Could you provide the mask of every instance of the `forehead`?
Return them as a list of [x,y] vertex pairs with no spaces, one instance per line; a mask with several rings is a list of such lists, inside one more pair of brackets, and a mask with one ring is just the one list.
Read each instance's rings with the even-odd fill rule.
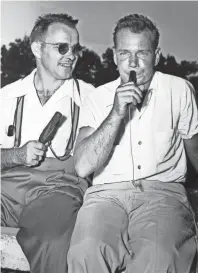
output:
[[144,31],[140,33],[135,33],[131,32],[131,30],[127,28],[126,28],[119,31],[116,36],[116,49],[121,49],[140,48],[144,48],[151,49],[152,47],[153,38],[152,33],[151,33],[148,31]]
[[46,43],[47,42],[61,43],[65,42],[73,44],[77,43],[79,40],[79,35],[77,30],[75,29],[77,28],[70,27],[62,23],[55,23],[49,26],[45,36]]

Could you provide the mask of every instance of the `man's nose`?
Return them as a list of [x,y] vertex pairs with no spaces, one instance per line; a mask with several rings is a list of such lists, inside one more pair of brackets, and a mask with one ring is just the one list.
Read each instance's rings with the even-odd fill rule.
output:
[[72,48],[70,47],[67,53],[66,54],[66,55],[69,59],[73,61],[76,57],[76,55],[74,53]]
[[138,58],[136,54],[130,54],[129,61],[129,66],[133,68],[137,67],[138,63]]

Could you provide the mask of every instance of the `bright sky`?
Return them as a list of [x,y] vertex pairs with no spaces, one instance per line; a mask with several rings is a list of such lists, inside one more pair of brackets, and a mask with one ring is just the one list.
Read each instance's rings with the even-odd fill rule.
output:
[[79,20],[78,28],[81,36],[81,43],[96,51],[99,54],[104,53],[107,47],[112,47],[112,34],[115,24],[119,18],[130,13],[142,13],[150,17],[156,22],[161,34],[160,46],[164,55],[169,54],[174,55],[178,61],[184,60],[191,61],[198,61],[198,1],[108,1],[7,1],[1,1],[1,44],[8,44],[18,38],[23,38],[25,34],[29,35],[35,21],[38,16],[49,12],[55,12],[68,13]]

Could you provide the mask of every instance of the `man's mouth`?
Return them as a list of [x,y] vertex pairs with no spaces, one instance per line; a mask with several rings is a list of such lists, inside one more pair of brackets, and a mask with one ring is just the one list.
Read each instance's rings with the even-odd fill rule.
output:
[[66,63],[60,63],[60,66],[65,67],[71,67],[72,66],[72,62],[68,62]]

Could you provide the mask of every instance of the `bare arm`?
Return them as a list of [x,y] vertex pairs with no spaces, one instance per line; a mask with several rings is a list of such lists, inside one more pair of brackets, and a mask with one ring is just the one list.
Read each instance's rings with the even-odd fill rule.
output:
[[116,116],[111,112],[109,116],[106,119],[96,131],[90,127],[83,127],[80,131],[78,139],[78,144],[77,144],[74,152],[74,156],[75,168],[77,172],[80,177],[85,177],[89,175],[102,166],[107,160],[110,153],[112,149],[115,138],[120,125],[121,119],[116,118]]
[[186,151],[187,154],[189,158],[197,173],[198,173],[198,134],[194,135],[191,139],[185,139],[184,142],[185,147]]
[[97,130],[89,127],[85,127],[81,129],[77,140],[76,147],[74,153],[74,162],[76,171],[80,177],[85,177],[89,175],[99,169],[107,160],[109,156],[119,129],[121,122],[126,114],[128,104],[130,103],[134,106],[141,101],[141,91],[131,83],[129,83],[119,87],[116,91],[113,107],[110,113]]
[[17,148],[12,148],[8,149],[2,148],[1,151],[1,170],[9,169],[10,168],[23,165],[24,166],[34,166],[38,164],[42,159],[43,156],[46,149],[45,145],[37,141],[30,141],[21,147]]

